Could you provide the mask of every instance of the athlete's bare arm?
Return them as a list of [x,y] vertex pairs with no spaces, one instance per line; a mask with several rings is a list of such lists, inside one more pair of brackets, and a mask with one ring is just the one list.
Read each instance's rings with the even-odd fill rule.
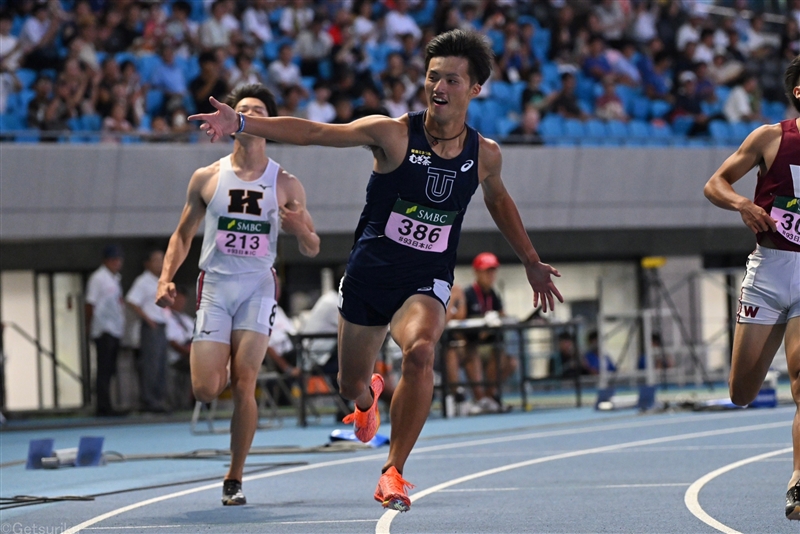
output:
[[528,280],[534,292],[533,303],[536,308],[540,302],[544,313],[554,308],[553,294],[563,303],[563,298],[551,279],[551,275],[559,277],[559,272],[548,264],[542,263],[528,236],[515,203],[506,189],[501,179],[502,157],[499,146],[493,141],[481,137],[479,153],[479,172],[485,203],[495,223],[525,267]]
[[750,170],[759,165],[762,173],[766,171],[778,152],[781,136],[781,128],[780,124],[762,126],[753,131],[740,146],[719,168],[708,181],[704,188],[704,194],[713,204],[724,209],[739,212],[745,224],[755,233],[764,232],[769,230],[776,231],[776,221],[769,216],[766,211],[747,198],[735,192],[732,185],[746,175]]
[[[383,116],[370,116],[359,119],[347,124],[333,124],[321,123],[290,117],[257,117],[247,116],[244,133],[279,142],[302,146],[313,145],[333,147],[350,147],[367,146],[372,147],[379,165],[386,163],[391,171],[400,164],[405,155],[408,132],[406,118],[394,119]],[[237,113],[230,107],[210,97],[210,102],[218,110],[211,114],[197,114],[190,116],[189,120],[206,121],[199,128],[206,132],[211,132],[210,138],[212,142],[236,132],[239,127],[239,118]],[[382,162],[382,152],[387,162]],[[386,170],[376,169],[382,172]]]
[[306,197],[304,189],[300,181],[293,175],[281,169],[277,178],[277,193],[281,226],[284,231],[297,237],[300,253],[310,258],[316,256],[319,252],[320,239],[315,232],[314,224],[311,216],[306,207]]
[[156,304],[162,307],[167,307],[173,304],[177,293],[175,285],[172,281],[175,274],[184,261],[190,249],[192,240],[196,234],[197,230],[205,215],[206,209],[206,203],[204,199],[204,192],[208,187],[213,178],[219,174],[219,163],[216,162],[210,166],[198,169],[193,175],[188,186],[187,197],[177,228],[171,236],[167,250],[165,254],[162,272],[159,279],[156,300]]

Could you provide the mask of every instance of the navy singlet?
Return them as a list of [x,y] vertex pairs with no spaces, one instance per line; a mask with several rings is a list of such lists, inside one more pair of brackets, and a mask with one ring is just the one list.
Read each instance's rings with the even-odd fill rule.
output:
[[452,283],[461,226],[468,205],[479,184],[478,169],[479,133],[468,125],[463,150],[456,158],[442,159],[430,147],[423,128],[424,112],[409,113],[409,137],[407,150],[402,164],[392,172],[384,174],[373,171],[367,186],[366,204],[361,214],[347,268],[347,277],[356,282],[376,288],[400,288],[436,278]]

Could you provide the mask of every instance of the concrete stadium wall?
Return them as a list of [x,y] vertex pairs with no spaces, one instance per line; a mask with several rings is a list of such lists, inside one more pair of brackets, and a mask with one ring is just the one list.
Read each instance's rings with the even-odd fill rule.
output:
[[[178,220],[189,178],[196,167],[207,165],[230,151],[231,144],[213,145],[147,144],[125,145],[26,145],[4,144],[0,148],[0,240],[5,243],[47,239],[106,237],[162,237],[170,235]],[[713,207],[702,195],[702,185],[731,151],[730,147],[706,149],[622,148],[551,148],[505,147],[503,177],[529,231],[571,232],[608,230],[676,230],[694,229],[723,230],[743,227],[738,214]],[[352,235],[362,207],[372,162],[370,153],[364,148],[339,149],[269,145],[268,154],[301,179],[307,191],[309,206],[321,234]],[[478,192],[465,221],[465,231],[484,232],[495,228]],[[737,190],[752,197],[755,181],[753,173],[737,184]]]

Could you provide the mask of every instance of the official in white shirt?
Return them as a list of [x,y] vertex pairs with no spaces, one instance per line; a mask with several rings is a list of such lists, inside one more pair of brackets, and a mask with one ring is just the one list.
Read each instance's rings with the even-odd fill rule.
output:
[[169,402],[172,409],[187,409],[193,406],[193,397],[191,391],[190,362],[190,356],[194,325],[194,319],[185,312],[188,292],[185,286],[177,285],[175,301],[167,310],[166,334],[168,342],[168,367],[167,371],[168,379]]
[[123,251],[118,245],[107,245],[103,250],[103,263],[89,278],[86,289],[85,304],[86,326],[96,347],[96,413],[100,416],[113,416],[124,415],[124,413],[113,409],[110,397],[110,380],[116,372],[116,364],[121,338],[124,332],[125,324],[122,286],[120,282],[120,273],[123,263]]
[[167,337],[166,332],[167,311],[155,304],[158,281],[163,265],[164,253],[159,250],[152,250],[144,263],[145,269],[135,280],[126,297],[126,301],[131,310],[141,319],[139,368],[141,410],[159,413],[167,412],[166,395]]

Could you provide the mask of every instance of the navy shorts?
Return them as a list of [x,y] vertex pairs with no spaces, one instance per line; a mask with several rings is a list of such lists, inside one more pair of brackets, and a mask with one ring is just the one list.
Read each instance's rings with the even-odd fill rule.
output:
[[385,326],[390,324],[392,317],[402,306],[409,297],[416,294],[422,294],[430,296],[440,302],[445,309],[450,299],[451,287],[449,282],[435,278],[415,285],[401,288],[379,288],[358,282],[345,275],[340,282],[339,293],[339,312],[344,319],[353,324],[364,326]]

